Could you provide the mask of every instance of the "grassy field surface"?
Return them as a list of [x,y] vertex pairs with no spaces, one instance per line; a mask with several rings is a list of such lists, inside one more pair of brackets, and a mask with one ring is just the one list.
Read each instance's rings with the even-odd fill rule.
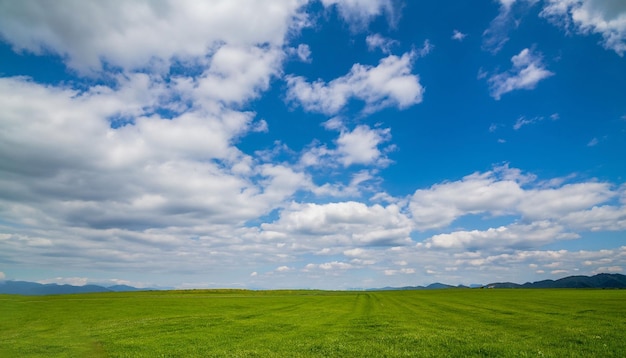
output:
[[569,357],[626,357],[626,290],[510,290],[450,289],[452,290],[365,292],[197,290],[43,296],[0,295],[0,357],[264,357]]

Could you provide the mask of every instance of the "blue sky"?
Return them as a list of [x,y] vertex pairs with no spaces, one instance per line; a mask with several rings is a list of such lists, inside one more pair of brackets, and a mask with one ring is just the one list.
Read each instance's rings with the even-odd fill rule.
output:
[[433,283],[468,284],[508,281],[522,282],[604,272],[623,273],[626,266],[626,59],[626,5],[621,1],[578,0],[420,1],[370,0],[190,1],[54,2],[31,1],[0,1],[0,272],[0,279],[79,284],[129,284],[141,287],[350,288],[417,285]]

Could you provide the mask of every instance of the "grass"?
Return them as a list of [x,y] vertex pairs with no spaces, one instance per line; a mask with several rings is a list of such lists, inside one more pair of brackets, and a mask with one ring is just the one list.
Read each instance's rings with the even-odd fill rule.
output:
[[0,357],[9,357],[330,357],[626,357],[626,290],[488,290],[450,289],[452,290],[365,292],[201,290],[37,296],[0,295]]

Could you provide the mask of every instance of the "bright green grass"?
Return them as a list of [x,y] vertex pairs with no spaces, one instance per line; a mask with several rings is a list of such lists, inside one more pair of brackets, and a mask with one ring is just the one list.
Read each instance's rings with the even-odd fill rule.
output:
[[0,296],[0,357],[199,357],[216,356],[239,357],[458,357],[474,356],[489,357],[626,357],[626,290],[452,290],[431,291],[347,292],[306,291],[252,291],[216,290],[91,294],[48,296]]

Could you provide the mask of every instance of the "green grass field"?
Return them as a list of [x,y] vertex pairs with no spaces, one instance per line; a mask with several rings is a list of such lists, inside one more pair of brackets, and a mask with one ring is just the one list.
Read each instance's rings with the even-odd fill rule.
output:
[[0,295],[0,357],[202,357],[213,356],[236,357],[415,357],[626,357],[626,290],[508,290],[450,289],[452,290],[364,292],[199,290],[40,296],[22,296]]

